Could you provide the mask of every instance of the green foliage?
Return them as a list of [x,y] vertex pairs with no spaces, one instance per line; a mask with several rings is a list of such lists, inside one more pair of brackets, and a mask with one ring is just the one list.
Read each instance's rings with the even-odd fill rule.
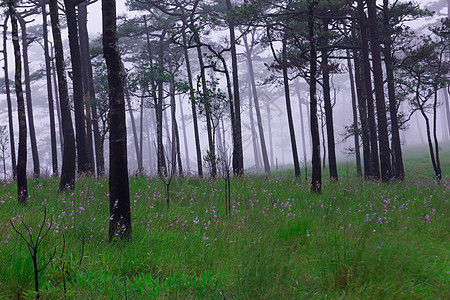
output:
[[[24,221],[34,228],[42,217],[43,205],[54,217],[54,223],[48,237],[42,243],[44,253],[60,246],[63,233],[67,242],[63,257],[54,259],[51,266],[39,274],[42,285],[39,294],[45,298],[98,298],[121,299],[176,298],[235,298],[244,299],[267,298],[279,299],[368,298],[382,299],[407,296],[415,299],[446,298],[450,285],[450,244],[447,236],[450,210],[448,181],[436,184],[425,149],[412,149],[406,159],[406,180],[402,183],[364,182],[353,178],[354,166],[349,169],[349,179],[338,182],[325,181],[321,195],[310,193],[310,183],[296,179],[288,172],[274,174],[270,177],[250,176],[243,178],[231,178],[231,213],[225,216],[223,180],[210,181],[187,178],[174,178],[171,208],[167,211],[164,199],[164,188],[157,178],[130,177],[133,230],[131,242],[107,243],[108,211],[107,178],[80,178],[73,193],[57,193],[58,179],[39,179],[29,183],[30,199],[27,207],[18,207],[15,199],[16,187],[13,183],[3,183],[0,197],[0,298],[16,298],[18,294],[33,296],[33,272],[28,252],[7,222],[14,217],[14,222]],[[442,156],[444,175],[450,170],[450,147],[444,144]]]

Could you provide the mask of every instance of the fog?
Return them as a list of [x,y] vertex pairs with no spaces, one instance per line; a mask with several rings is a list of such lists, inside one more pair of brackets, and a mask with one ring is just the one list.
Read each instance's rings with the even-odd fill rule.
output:
[[[270,64],[273,59],[268,51],[261,54],[262,59],[255,62],[256,78],[258,85],[263,125],[266,136],[266,143],[272,170],[292,167],[292,153],[287,121],[285,100],[282,85],[277,83],[262,85],[270,72],[263,63]],[[345,140],[346,126],[350,126],[353,122],[349,76],[345,67],[346,63],[342,61],[343,71],[332,76],[332,94],[334,105],[333,111],[337,158],[339,162],[355,162],[354,154],[348,151],[355,146],[353,136]],[[32,83],[33,107],[40,161],[42,174],[51,174],[51,153],[47,95],[45,77]],[[247,65],[244,59],[240,59],[239,70],[240,81],[242,128],[244,155],[244,166],[248,172],[263,172],[263,166],[258,171],[255,167],[254,145],[249,113],[249,87],[247,83]],[[291,101],[300,165],[304,165],[301,127],[305,126],[306,133],[305,140],[307,164],[310,165],[311,153],[310,133],[307,115],[307,107],[303,104],[303,121],[300,117],[299,96],[296,92],[296,86],[300,87],[300,99],[309,99],[309,88],[305,81],[290,81],[291,93]],[[181,122],[181,107],[177,107],[177,118],[180,137],[183,166],[186,172],[196,174],[196,158],[191,109],[188,97],[180,95],[176,98],[177,104],[181,100],[186,125],[183,129]],[[401,132],[401,142],[406,153],[408,148],[426,144],[425,124],[422,116],[417,111]],[[144,112],[144,145],[143,156],[145,172],[153,175],[156,169],[155,160],[156,152],[153,135],[147,130],[150,114],[155,112],[147,107]],[[442,90],[439,94],[440,100],[437,116],[437,129],[438,139],[447,147],[450,140],[445,110],[441,100],[446,91]],[[101,29],[101,20],[100,1],[89,7],[88,23],[91,38],[97,38]],[[45,67],[42,47],[37,42],[30,45],[30,68],[32,73]],[[137,170],[137,158],[131,128],[130,114],[127,110],[128,146],[128,161],[130,174]],[[0,126],[8,124],[7,106],[3,82],[0,97]],[[206,154],[208,143],[204,117],[200,115],[199,120],[202,156]],[[229,156],[232,148],[231,127],[228,116],[224,121],[225,141]],[[18,140],[17,105],[15,94],[12,89],[12,101],[16,148]],[[9,71],[10,81],[14,76],[14,68],[10,36],[8,36]],[[423,25],[435,22],[436,18],[429,18],[412,24],[411,27],[420,30],[426,30]],[[138,129],[140,121],[138,111],[139,107],[138,97],[133,97],[132,104]],[[30,174],[32,173],[33,163],[31,155],[30,140],[28,136],[28,158],[27,167]],[[266,101],[270,106],[272,137],[268,136],[268,114]],[[59,142],[59,128],[57,122],[58,161],[59,169],[61,165],[61,146]],[[67,31],[63,30],[63,35],[67,61],[69,62]],[[118,1],[118,12],[127,14],[124,1]],[[11,176],[11,161],[9,156],[6,161],[7,176]],[[186,132],[189,163],[186,162],[184,131]],[[105,143],[106,168],[108,165],[108,139]],[[399,110],[407,113],[409,109],[408,104],[404,103]],[[323,139],[320,127],[321,137],[321,155],[323,156]],[[164,144],[170,138],[164,130]],[[170,124],[170,111],[167,109],[166,115]],[[239,53],[244,52],[241,44],[238,48]],[[258,139],[256,143],[258,148],[257,152],[261,153]],[[224,81],[221,79],[221,88],[225,90]],[[445,8],[441,9],[440,14],[446,13]],[[39,24],[39,17],[36,17],[35,23]],[[212,34],[211,39],[219,39]],[[319,126],[323,125],[319,118]],[[13,82],[9,85],[13,88]],[[9,155],[9,144],[7,152]]]

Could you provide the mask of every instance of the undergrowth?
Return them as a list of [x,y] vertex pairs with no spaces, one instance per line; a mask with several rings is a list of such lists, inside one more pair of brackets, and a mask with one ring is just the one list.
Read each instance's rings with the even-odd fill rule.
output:
[[[434,182],[429,168],[417,172],[413,157],[407,161],[406,178],[403,183],[365,182],[352,176],[347,179],[345,165],[339,182],[324,181],[322,195],[309,192],[309,182],[281,174],[266,177],[255,175],[231,179],[231,213],[226,215],[224,183],[220,180],[212,181],[190,178],[175,178],[170,193],[170,210],[165,203],[164,186],[158,179],[144,176],[130,177],[133,231],[131,242],[108,242],[108,190],[107,179],[80,178],[73,192],[57,193],[58,180],[54,178],[29,180],[30,199],[27,206],[20,206],[15,198],[16,186],[12,183],[3,183],[0,195],[0,298],[34,297],[33,266],[26,246],[10,225],[9,220],[17,224],[24,221],[34,233],[42,222],[44,207],[55,221],[48,236],[39,249],[44,257],[49,257],[55,248],[64,255],[55,259],[39,275],[40,296],[46,298],[94,298],[102,299],[197,298],[281,299],[366,298],[371,299],[408,298],[419,299],[446,298],[450,289],[450,247],[449,232],[450,194],[448,181],[438,184]],[[444,176],[450,169],[448,151],[443,154]]]

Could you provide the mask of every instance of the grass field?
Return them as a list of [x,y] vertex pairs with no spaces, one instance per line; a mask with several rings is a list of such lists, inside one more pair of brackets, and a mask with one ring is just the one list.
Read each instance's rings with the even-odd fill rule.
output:
[[[354,177],[354,166],[340,165],[340,182],[324,181],[323,192],[320,196],[309,192],[309,183],[302,179],[293,179],[290,172],[278,172],[267,178],[257,175],[231,179],[232,213],[225,216],[224,182],[201,180],[190,178],[176,179],[171,187],[171,207],[166,209],[163,184],[155,178],[130,177],[133,230],[131,242],[107,242],[109,210],[107,179],[80,179],[74,192],[57,194],[58,179],[29,180],[30,197],[28,206],[18,206],[16,199],[16,186],[11,183],[2,183],[0,197],[0,298],[34,297],[34,277],[32,260],[25,243],[10,225],[9,220],[28,237],[20,222],[26,223],[36,240],[46,207],[54,222],[49,233],[42,241],[38,253],[38,266],[43,266],[56,248],[56,255],[50,264],[39,273],[40,295],[45,298],[143,299],[154,298],[323,299],[355,299],[448,299],[450,288],[450,186],[446,179],[441,185],[435,184],[428,154],[422,149],[412,149],[406,159],[406,182],[385,184],[363,181]],[[444,178],[450,174],[450,147],[444,145],[441,159]]]

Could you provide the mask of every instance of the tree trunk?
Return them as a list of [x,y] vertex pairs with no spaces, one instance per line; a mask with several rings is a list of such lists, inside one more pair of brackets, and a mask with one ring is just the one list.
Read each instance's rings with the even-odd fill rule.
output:
[[213,158],[211,161],[211,175],[214,179],[217,174],[217,169],[215,155],[215,151],[213,135],[213,131],[211,121],[211,104],[209,103],[210,99],[206,97],[208,93],[206,79],[205,69],[202,50],[201,51],[200,40],[198,34],[196,34],[197,49],[197,53],[200,66],[200,73],[202,89],[202,100],[204,108],[206,120],[208,141],[209,149],[209,155]]
[[133,138],[135,151],[136,151],[136,156],[138,168],[138,173],[141,174],[143,166],[142,163],[142,155],[140,151],[139,143],[138,139],[137,132],[134,115],[133,113],[133,109],[131,106],[131,102],[130,95],[128,91],[127,87],[125,87],[126,101],[132,127]]
[[185,150],[186,160],[186,172],[190,172],[190,162],[188,144],[186,130],[185,115],[184,117],[183,107],[181,99],[181,95],[179,98],[179,102],[181,118],[183,133],[184,146]]
[[354,79],[353,68],[350,57],[350,52],[348,49],[346,52],[348,58],[347,61],[349,73],[350,86],[351,90],[352,103],[353,123],[354,138],[355,148],[356,166],[357,170],[357,176],[360,177],[362,176],[361,160],[360,153],[360,146],[359,137],[360,131],[358,125],[357,103],[356,97],[357,99],[355,88],[355,83]]
[[72,68],[73,95],[74,99],[75,122],[76,132],[76,143],[77,151],[78,173],[85,173],[90,171],[88,152],[87,150],[86,131],[86,127],[84,111],[83,86],[82,78],[80,50],[78,36],[78,28],[77,23],[76,8],[73,0],[64,0],[65,5],[69,38],[69,43]]
[[47,91],[49,111],[50,124],[51,140],[52,162],[53,175],[57,175],[58,173],[57,148],[56,145],[56,129],[54,113],[54,106],[52,84],[51,71],[51,67],[49,49],[48,35],[47,22],[47,15],[46,6],[47,1],[41,0],[41,7],[43,22],[43,42],[45,57],[46,74],[47,86]]
[[439,143],[437,135],[437,115],[438,97],[438,93],[437,82],[435,82],[434,93],[433,114],[433,133],[435,150],[436,162],[436,179],[439,183],[440,182],[442,178],[442,173],[440,161],[439,150]]
[[370,177],[376,180],[380,179],[380,169],[378,155],[378,150],[377,129],[375,117],[374,99],[373,99],[371,79],[371,71],[369,57],[368,38],[367,27],[368,27],[366,14],[365,13],[363,0],[358,0],[358,7],[360,27],[361,45],[361,53],[363,81],[366,99],[370,137],[371,157]]
[[175,92],[175,84],[174,79],[173,77],[170,83],[170,104],[171,110],[172,132],[172,159],[177,159],[178,171],[179,176],[183,176],[183,171],[181,157],[180,144],[178,127],[176,119],[176,115]]
[[64,146],[63,133],[61,115],[60,106],[59,104],[60,102],[58,89],[57,72],[55,64],[55,57],[53,49],[53,45],[50,49],[51,51],[51,58],[52,56],[51,62],[52,76],[54,93],[55,97],[57,116],[58,120],[59,132],[59,136],[61,152],[61,158],[63,154],[63,144]]
[[259,170],[260,168],[259,160],[258,155],[258,149],[257,140],[258,138],[254,124],[253,110],[253,106],[252,95],[250,85],[250,78],[249,81],[249,86],[248,90],[249,94],[249,112],[250,122],[251,136],[253,149],[255,165],[256,170]]
[[358,52],[354,50],[355,73],[356,93],[357,91],[359,113],[361,124],[361,132],[363,147],[364,174],[365,180],[371,178],[371,159],[370,134],[369,123],[367,115],[367,105],[365,93],[364,81],[362,78],[362,72],[360,59],[358,56]]
[[[188,82],[190,90],[189,92],[193,122],[194,133],[196,153],[197,163],[197,171],[200,178],[203,176],[202,159],[200,142],[198,124],[197,114],[196,107],[194,90],[190,60],[188,51],[187,46],[188,46],[186,32],[186,24],[184,20],[184,10],[182,7],[181,10],[183,15],[182,34],[184,48],[183,48],[187,73],[188,77]],[[186,151],[186,155],[187,162],[190,160]],[[189,162],[187,164],[187,169],[189,172]],[[187,143],[185,146],[187,150]]]
[[[330,89],[328,57],[328,50],[326,49],[322,51],[322,62],[323,82],[324,104],[326,123],[327,134],[328,152],[328,157],[330,176],[331,180],[338,180],[337,168],[336,155],[334,134],[333,113],[331,101]],[[328,21],[323,19],[323,43],[325,47],[328,46]]]
[[14,50],[15,64],[15,87],[17,99],[18,109],[19,137],[18,151],[17,172],[18,203],[25,204],[28,198],[26,168],[27,158],[27,128],[25,112],[25,108],[21,78],[22,66],[20,48],[18,33],[18,27],[15,9],[15,5],[13,0],[8,0],[8,5],[12,28],[12,38]]
[[288,119],[289,132],[294,165],[295,177],[299,177],[301,175],[299,162],[298,158],[297,143],[296,145],[295,131],[292,114],[290,94],[289,82],[287,66],[287,50],[286,39],[283,39],[282,52],[283,59],[282,62],[283,66],[282,66],[284,89],[286,106],[286,110]]
[[449,101],[448,90],[449,89],[445,88],[442,90],[444,97],[445,111],[446,118],[447,120],[447,124],[448,134],[450,137],[450,106]]
[[[373,72],[375,89],[376,103],[376,109],[378,125],[378,133],[380,152],[381,178],[385,182],[389,181],[392,177],[391,160],[389,141],[389,136],[387,126],[387,121],[384,91],[384,84],[381,59],[381,55],[378,25],[376,9],[376,0],[367,0],[368,5],[370,36],[371,48],[373,64]],[[396,121],[396,109],[394,104],[394,115],[392,116]],[[397,129],[396,138],[399,145],[398,127]]]
[[[265,173],[268,174],[271,172],[268,157],[262,120],[258,93],[256,88],[256,84],[253,65],[252,55],[252,51],[251,51],[246,38],[244,39],[247,55],[247,60],[249,71],[251,87],[252,92],[255,105],[255,110],[257,118],[257,123],[260,141],[262,155]],[[254,42],[254,39],[251,40]]]
[[319,0],[308,0],[308,24],[310,48],[310,115],[311,125],[312,147],[312,174],[311,191],[321,193],[321,182],[322,180],[321,175],[320,152],[320,141],[318,124],[317,111],[316,77],[317,71],[317,51],[316,38],[314,30],[314,25],[315,11],[318,1]]
[[394,72],[394,66],[392,54],[392,43],[391,34],[388,30],[390,17],[389,13],[388,0],[383,0],[383,13],[385,30],[384,37],[384,59],[386,68],[390,114],[391,122],[392,140],[393,162],[393,176],[398,180],[403,180],[404,176],[404,167],[403,162],[399,128],[397,112],[397,103],[395,91]]
[[91,116],[91,98],[93,97],[90,92],[90,76],[89,71],[93,72],[92,71],[90,56],[89,41],[89,37],[87,27],[87,3],[83,3],[78,6],[78,19],[80,50],[80,55],[82,63],[81,65],[83,88],[84,99],[86,104],[85,108],[86,124],[86,142],[87,152],[89,164],[89,171],[91,174],[95,174],[95,166],[92,134],[93,136],[93,122]]
[[305,130],[304,119],[303,115],[302,100],[300,92],[300,89],[297,83],[296,86],[296,91],[299,102],[300,121],[301,127],[302,142],[303,158],[305,166],[305,177],[307,181],[307,173],[306,175],[307,170],[306,166],[307,160],[307,156]]
[[107,66],[108,72],[109,99],[110,119],[110,169],[109,182],[110,198],[110,209],[109,240],[112,241],[116,236],[129,239],[132,231],[131,222],[130,201],[127,158],[127,141],[125,111],[124,88],[124,72],[119,50],[118,45],[116,18],[116,5],[115,0],[102,0],[103,36],[103,51]]
[[20,25],[22,33],[23,57],[23,66],[24,76],[26,105],[28,121],[29,132],[30,136],[30,141],[32,153],[34,176],[36,178],[40,177],[40,165],[36,137],[33,112],[31,90],[31,84],[29,66],[28,50],[29,42],[27,33],[26,28],[26,22],[20,14],[17,14],[17,19]]
[[59,186],[60,191],[67,189],[73,189],[75,185],[75,163],[76,159],[75,144],[75,140],[71,114],[69,98],[65,69],[64,54],[62,41],[59,22],[58,8],[58,4],[57,0],[50,0],[49,3],[53,38],[54,42],[55,52],[56,69],[58,80],[59,95],[61,115],[63,136],[64,136],[63,153],[63,159],[61,171],[61,176]]
[[13,122],[12,107],[11,94],[9,82],[8,58],[7,51],[7,22],[9,17],[9,13],[7,13],[4,23],[3,28],[4,29],[3,34],[3,50],[4,68],[3,66],[4,71],[5,83],[6,94],[8,113],[9,128],[10,144],[10,148],[11,152],[10,156],[11,160],[12,172],[13,179],[16,179],[17,175],[16,155],[15,150],[15,146],[14,131]]
[[244,173],[243,150],[242,145],[241,118],[240,103],[239,85],[238,66],[236,48],[236,43],[234,19],[233,10],[231,0],[226,0],[226,4],[229,15],[229,21],[228,23],[230,35],[231,53],[232,64],[233,84],[234,105],[235,123],[233,150],[233,172],[237,175],[242,176]]
[[269,141],[270,153],[271,161],[270,163],[273,167],[274,163],[274,159],[273,142],[272,134],[271,117],[271,112],[269,100],[267,98],[266,103],[267,116],[268,128]]
[[[85,88],[86,99],[90,101],[86,103],[87,107],[86,111],[92,113],[92,118],[88,118],[87,121],[88,132],[92,132],[89,129],[90,126],[88,122],[92,123],[94,137],[95,151],[95,160],[97,168],[97,176],[103,176],[105,168],[103,146],[99,146],[101,142],[100,137],[100,131],[98,121],[98,115],[96,103],[96,96],[94,84],[89,42],[89,36],[87,28],[87,3],[82,3],[79,7],[79,17],[80,39],[80,48],[83,59],[83,63],[85,66],[88,89]],[[92,144],[92,136],[88,142],[91,146],[88,148],[91,152]],[[91,160],[92,168],[94,165]],[[88,154],[92,157],[94,154]]]

